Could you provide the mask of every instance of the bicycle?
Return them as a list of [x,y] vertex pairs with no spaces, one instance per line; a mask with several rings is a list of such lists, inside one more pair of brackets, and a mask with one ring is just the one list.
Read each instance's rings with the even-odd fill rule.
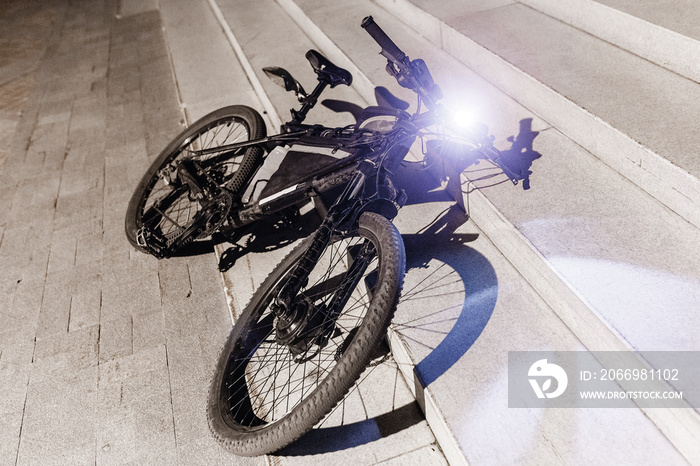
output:
[[[352,75],[312,49],[306,55],[319,80],[311,94],[283,68],[264,68],[265,73],[287,90],[295,93],[301,105],[277,135],[267,136],[262,118],[256,110],[243,106],[224,107],[201,118],[172,141],[148,169],[130,201],[126,219],[126,235],[134,247],[160,258],[171,257],[188,244],[222,231],[232,235],[259,220],[277,214],[294,215],[299,204],[325,197],[329,206],[319,228],[292,251],[264,281],[234,325],[219,358],[210,389],[207,411],[211,433],[227,449],[239,455],[257,455],[279,450],[312,428],[340,401],[362,373],[385,334],[399,300],[405,268],[405,254],[401,236],[391,221],[406,202],[406,193],[392,182],[392,175],[419,138],[426,166],[446,158],[463,167],[479,158],[490,161],[515,184],[524,177],[506,167],[484,126],[451,136],[441,128],[447,113],[439,102],[443,96],[422,59],[410,60],[368,15],[360,24],[381,47],[380,54],[387,59],[386,71],[402,86],[417,93],[417,111],[408,114],[409,105],[383,88],[375,89],[378,105],[364,108],[342,101],[323,101],[332,110],[351,112],[357,123],[338,129],[303,123],[325,88],[352,84]],[[286,159],[295,162],[310,154],[324,157],[312,159],[316,169],[292,179],[271,176]]]

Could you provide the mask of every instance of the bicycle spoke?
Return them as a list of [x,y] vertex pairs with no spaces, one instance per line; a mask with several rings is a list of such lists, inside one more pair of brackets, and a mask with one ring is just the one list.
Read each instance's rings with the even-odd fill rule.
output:
[[[346,288],[362,281],[362,277],[376,270],[378,263],[373,245],[361,237],[330,243],[310,274],[309,284],[301,289],[298,295],[312,303],[312,311],[307,321],[317,323],[304,329],[305,334],[315,334],[329,324],[324,313],[330,312],[336,316],[333,321],[334,334],[329,336],[322,348],[315,345],[307,349],[310,357],[295,356],[288,346],[278,344],[274,335],[273,315],[269,309],[261,315],[255,327],[266,331],[251,330],[245,346],[252,349],[237,360],[228,382],[230,409],[237,417],[255,422],[271,423],[283,417],[308,396],[331,372],[350,341],[355,330],[362,322],[370,301],[370,292],[364,285],[353,290],[341,309],[327,310],[339,292],[346,293]],[[357,263],[349,274],[351,262],[360,260],[367,263]],[[349,250],[357,251],[356,257],[350,258]],[[274,301],[268,298],[266,307]],[[253,409],[252,413],[242,412]]]
[[[228,120],[219,120],[205,127],[188,139],[178,151],[174,152],[172,158],[162,164],[174,175],[181,161],[188,159],[198,160],[201,171],[210,183],[223,184],[232,179],[238,169],[246,150],[222,151],[203,156],[197,154],[200,150],[247,140],[249,135],[245,126],[232,117]],[[192,199],[186,186],[172,187],[171,174],[167,178],[155,176],[153,185],[147,191],[141,217],[152,221],[144,223],[154,230],[159,228],[160,234],[173,241],[179,234],[189,228],[202,207],[200,199]]]

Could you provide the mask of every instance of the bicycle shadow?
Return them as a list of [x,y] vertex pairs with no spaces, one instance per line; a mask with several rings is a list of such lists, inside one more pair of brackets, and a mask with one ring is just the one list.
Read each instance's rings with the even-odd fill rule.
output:
[[[293,443],[275,453],[274,456],[304,456],[341,451],[375,442],[396,434],[404,435],[411,438],[411,428],[425,420],[417,402],[413,399],[398,401],[399,407],[393,405],[394,401],[392,396],[392,406],[380,409],[381,413],[360,420],[354,419],[350,422],[337,423],[337,413],[348,411],[353,412],[366,410],[360,393],[365,386],[381,387],[382,379],[390,379],[395,383],[401,383],[398,366],[392,361],[387,363],[382,360],[391,351],[385,340],[378,350],[374,360],[379,362],[372,363],[362,376],[361,380],[321,423]],[[334,421],[336,425],[326,426]],[[385,373],[377,375],[377,371]],[[355,402],[350,401],[355,397]]]
[[423,353],[424,357],[415,365],[415,373],[425,388],[451,368],[469,349],[476,341],[488,323],[495,307],[498,295],[498,281],[496,273],[489,260],[477,250],[465,244],[479,239],[477,234],[455,234],[456,229],[468,219],[458,206],[454,205],[445,211],[423,232],[412,235],[404,235],[407,260],[407,272],[399,310],[394,321],[394,330],[409,342],[423,348],[423,352],[416,348],[416,354]]
[[298,217],[292,222],[284,217],[277,215],[262,219],[250,225],[230,234],[219,232],[214,233],[211,238],[193,241],[175,252],[171,257],[187,257],[213,253],[217,244],[229,243],[229,247],[225,249],[220,258],[218,266],[220,272],[226,272],[234,265],[236,261],[251,252],[260,253],[282,248],[300,239],[305,238],[313,233],[321,223],[318,213],[313,210]]
[[501,151],[501,157],[505,165],[514,173],[518,176],[518,179],[522,181],[523,189],[530,189],[530,176],[532,172],[531,168],[534,161],[540,158],[542,154],[534,150],[533,145],[535,138],[539,135],[539,131],[532,131],[532,118],[526,118],[519,121],[519,133],[515,136],[511,136],[506,139],[511,143],[511,148]]
[[305,238],[314,233],[320,224],[321,219],[317,212],[313,210],[295,218],[291,223],[288,219],[276,216],[259,220],[246,229],[238,232],[234,235],[218,235],[215,241],[221,243],[227,242],[231,245],[221,254],[218,266],[220,272],[225,272],[232,268],[236,261],[251,252],[262,253],[282,248],[300,239]]
[[[425,355],[415,367],[415,373],[424,386],[428,386],[452,367],[471,347],[485,328],[494,310],[498,293],[498,283],[495,271],[486,257],[466,244],[478,239],[477,234],[455,233],[456,229],[468,220],[457,204],[444,211],[420,233],[403,235],[406,250],[407,270],[404,290],[393,324],[396,331]],[[363,420],[330,427],[316,427],[292,444],[276,453],[281,456],[299,456],[344,450],[379,440],[394,434],[408,435],[412,427],[423,421],[424,417],[415,401],[398,407],[390,407],[385,413]],[[386,393],[386,400],[392,400],[392,394]],[[437,191],[432,197],[442,197]]]

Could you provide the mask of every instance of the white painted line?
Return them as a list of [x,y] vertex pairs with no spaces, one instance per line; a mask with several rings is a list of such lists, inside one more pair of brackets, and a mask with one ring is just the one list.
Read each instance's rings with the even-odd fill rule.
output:
[[215,16],[227,38],[257,95],[265,109],[266,114],[262,117],[267,117],[271,126],[277,132],[281,126],[282,122],[277,113],[269,97],[265,91],[252,66],[248,60],[243,50],[215,0],[207,0]]

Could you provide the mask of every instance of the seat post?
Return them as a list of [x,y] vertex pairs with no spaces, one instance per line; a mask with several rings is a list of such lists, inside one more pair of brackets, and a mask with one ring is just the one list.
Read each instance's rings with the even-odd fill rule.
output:
[[318,99],[318,98],[329,83],[324,79],[319,76],[319,81],[317,85],[313,91],[303,100],[302,106],[299,111],[292,109],[291,111],[293,122],[299,124],[303,122],[309,110],[314,107]]

